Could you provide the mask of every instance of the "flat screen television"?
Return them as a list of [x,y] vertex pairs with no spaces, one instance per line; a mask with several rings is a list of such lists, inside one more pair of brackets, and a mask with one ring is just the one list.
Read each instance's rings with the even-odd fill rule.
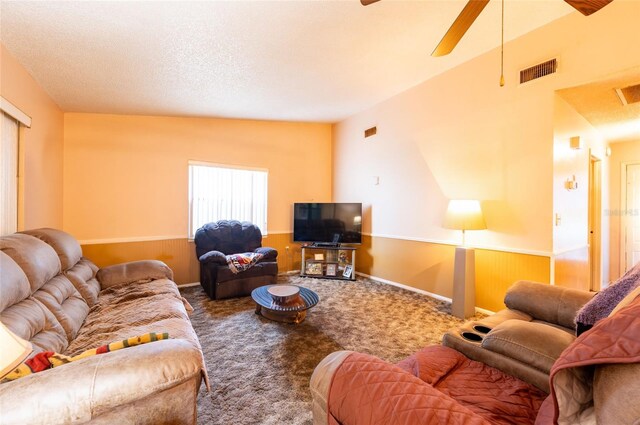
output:
[[308,242],[322,244],[361,244],[362,207],[362,203],[294,203],[294,222],[293,239],[297,242]]

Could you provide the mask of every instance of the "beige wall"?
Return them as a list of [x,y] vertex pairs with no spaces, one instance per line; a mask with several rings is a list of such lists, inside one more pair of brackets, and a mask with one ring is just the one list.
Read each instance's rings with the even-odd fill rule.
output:
[[63,215],[63,113],[23,66],[18,62],[4,46],[0,44],[0,94],[33,119],[31,128],[20,127],[20,145],[21,149],[20,172],[19,230],[40,227],[62,227]]
[[[554,214],[553,241],[555,284],[585,290],[590,290],[589,250],[588,246],[589,218],[589,172],[591,155],[600,160],[601,166],[602,210],[608,205],[609,187],[608,158],[606,154],[606,142],[592,125],[563,99],[556,94],[554,102],[553,179],[553,210]],[[601,262],[603,272],[599,279],[600,284],[605,283],[608,276],[608,254],[609,234],[609,219],[602,214],[603,222],[601,226],[601,243],[603,255]],[[570,148],[570,137],[579,137],[583,147],[578,150]],[[578,185],[577,189],[567,191],[565,183],[574,176]],[[561,221],[556,223],[556,213]]]
[[[553,250],[554,124],[555,90],[583,84],[640,64],[640,50],[633,16],[640,14],[640,2],[619,1],[611,4],[588,19],[576,12],[504,45],[506,86],[501,89],[498,84],[500,56],[498,48],[486,53],[334,126],[334,198],[339,201],[363,201],[367,212],[363,219],[364,229],[374,235],[452,243],[460,241],[459,232],[443,229],[442,222],[447,198],[474,198],[482,200],[488,227],[486,231],[469,232],[468,241],[471,245],[551,255]],[[519,70],[555,57],[560,64],[556,74],[522,85],[517,82]],[[387,278],[393,275],[401,283],[410,282],[419,270],[407,269],[399,277],[388,268],[377,271],[378,277]],[[364,140],[362,130],[377,124],[378,135]],[[380,176],[380,184],[375,186],[373,176]],[[438,289],[442,295],[451,290]],[[413,255],[408,249],[403,256]],[[477,276],[486,270],[477,270]]]
[[290,232],[292,204],[297,201],[327,201],[331,199],[331,125],[219,119],[105,115],[68,113],[65,117],[64,228],[81,240],[136,238],[186,238],[188,229],[188,160],[194,160],[269,169],[268,206],[268,232]]
[[624,253],[621,249],[621,240],[624,236],[623,233],[622,220],[625,214],[625,205],[621,197],[621,187],[623,183],[621,179],[621,175],[622,167],[627,163],[640,163],[640,140],[637,141],[611,144],[610,171],[610,206],[609,210],[604,212],[610,217],[610,269],[609,280],[614,281],[624,273],[624,262],[619,261]]
[[106,115],[67,113],[65,117],[64,229],[82,241],[84,254],[101,266],[146,258],[164,260],[174,271],[178,284],[197,282],[199,270],[193,243],[187,240],[188,224],[188,160],[195,160],[269,169],[268,206],[268,234],[262,245],[277,248],[280,272],[294,268],[296,246],[291,244],[292,203],[299,201],[331,201],[331,127],[327,124],[315,124],[218,119]]

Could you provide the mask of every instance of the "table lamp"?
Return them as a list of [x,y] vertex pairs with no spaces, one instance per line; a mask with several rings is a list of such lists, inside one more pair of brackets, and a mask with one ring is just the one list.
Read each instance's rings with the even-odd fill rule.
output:
[[444,228],[462,230],[462,246],[456,246],[454,265],[454,279],[452,303],[452,315],[464,319],[475,314],[475,250],[465,246],[465,231],[486,229],[485,223],[479,201],[475,200],[450,200],[445,217]]
[[1,379],[16,368],[32,351],[32,347],[30,343],[22,339],[9,330],[5,325],[0,322],[0,347],[2,347],[0,351],[0,379]]

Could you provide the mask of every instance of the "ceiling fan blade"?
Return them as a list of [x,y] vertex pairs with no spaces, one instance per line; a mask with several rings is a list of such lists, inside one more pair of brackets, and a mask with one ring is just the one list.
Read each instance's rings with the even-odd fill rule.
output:
[[566,4],[567,3],[580,12],[584,15],[588,16],[598,11],[613,1],[614,0],[565,0]]
[[361,4],[364,6],[366,6],[376,2],[380,0],[360,0]]
[[490,0],[469,0],[463,9],[440,42],[431,55],[437,57],[449,54],[455,47],[488,3]]

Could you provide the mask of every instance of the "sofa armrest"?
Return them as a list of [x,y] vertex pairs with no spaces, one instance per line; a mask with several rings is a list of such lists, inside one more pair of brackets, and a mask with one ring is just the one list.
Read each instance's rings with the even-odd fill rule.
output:
[[173,280],[173,271],[164,263],[157,260],[143,260],[124,263],[114,265],[103,268],[98,271],[96,276],[102,288],[103,289],[120,284],[131,283],[139,281],[145,281],[163,279]]
[[400,423],[404,424],[459,423],[475,425],[489,425],[488,421],[413,375],[396,366],[370,355],[350,352],[337,352],[328,356],[316,367],[311,380],[311,390],[313,399],[314,425],[323,425],[329,423],[339,423],[343,425],[363,425]]
[[83,423],[104,413],[130,403],[144,399],[193,379],[200,382],[203,367],[200,353],[187,341],[176,339],[170,339],[128,348],[87,358],[0,385],[0,409],[3,424],[32,424]]
[[268,261],[276,261],[278,255],[278,251],[272,248],[268,247],[259,247],[254,250],[255,253],[259,253],[264,255],[264,257],[260,260],[261,262]]
[[575,329],[575,316],[579,309],[593,297],[595,293],[528,281],[519,281],[509,288],[505,297],[505,305],[509,308],[524,312],[536,319],[559,325],[571,329]]
[[199,262],[203,264],[210,264],[227,265],[226,255],[221,252],[216,250],[213,250],[206,253],[199,257]]
[[315,369],[311,377],[310,386],[312,397],[312,412],[314,425],[328,425],[328,402],[329,392],[333,376],[344,360],[354,352],[350,351],[338,351],[332,353],[325,357]]

